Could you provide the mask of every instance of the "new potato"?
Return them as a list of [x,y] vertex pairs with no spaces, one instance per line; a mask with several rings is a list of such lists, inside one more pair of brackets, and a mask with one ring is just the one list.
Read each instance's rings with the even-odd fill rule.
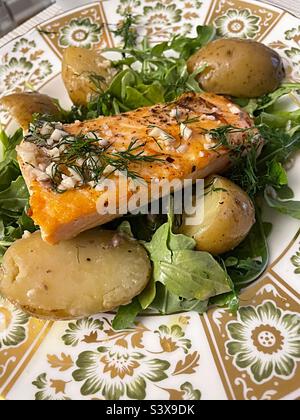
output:
[[186,218],[184,217],[180,232],[195,239],[197,244],[198,251],[205,251],[215,255],[219,255],[229,251],[237,247],[247,236],[255,222],[255,211],[253,203],[247,194],[239,187],[226,178],[217,176],[208,179],[206,185],[206,194],[204,198],[204,219],[197,226],[188,226],[185,222]]
[[121,305],[128,303],[145,288],[149,280],[151,272],[151,265],[146,251],[138,242],[111,231],[106,231],[97,229],[83,233],[73,240],[63,242],[54,246],[49,245],[42,240],[39,232],[34,233],[27,238],[19,240],[12,245],[4,256],[0,281],[0,293],[27,312],[37,317],[53,319],[73,319],[111,310]]
[[28,130],[29,125],[32,121],[34,114],[51,115],[59,118],[60,114],[60,111],[57,104],[55,100],[47,95],[35,92],[24,92],[22,93],[15,93],[4,97],[0,99],[0,103],[11,115],[23,129]]
[[282,60],[278,53],[263,44],[249,40],[235,39],[219,39],[210,43],[195,53],[188,61],[188,68],[191,73],[206,64],[206,68],[198,77],[201,86],[205,91],[237,97],[255,98],[272,92],[278,88],[285,76],[285,71]]
[[75,105],[86,105],[90,101],[91,97],[98,93],[107,89],[113,77],[114,73],[111,67],[110,62],[94,50],[90,50],[85,48],[70,47],[65,50],[62,63],[62,77],[71,99]]

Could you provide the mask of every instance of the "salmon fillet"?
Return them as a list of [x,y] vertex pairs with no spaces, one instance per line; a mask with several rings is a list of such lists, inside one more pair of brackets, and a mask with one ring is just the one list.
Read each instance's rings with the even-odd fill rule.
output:
[[[144,156],[157,156],[159,160],[129,163],[128,170],[134,172],[148,184],[152,181],[183,179],[202,179],[210,175],[224,171],[230,163],[229,149],[223,146],[215,150],[212,138],[206,132],[225,125],[246,129],[254,125],[249,115],[225,98],[214,94],[205,93],[201,94],[187,93],[171,104],[161,104],[110,117],[101,117],[97,119],[63,126],[63,130],[73,136],[90,133],[94,133],[110,145],[114,152],[126,150],[135,138],[142,145]],[[62,193],[56,191],[33,172],[33,163],[29,164],[24,153],[24,144],[29,140],[25,139],[17,151],[23,175],[30,192],[31,217],[41,230],[43,239],[52,244],[75,237],[83,231],[108,222],[120,215],[100,214],[97,210],[97,202],[103,193],[88,184],[69,189]],[[234,142],[240,144],[245,143],[245,132],[235,133]],[[116,173],[109,175],[118,189],[120,181]],[[124,199],[129,198],[134,194],[129,187],[124,192]],[[40,152],[39,147],[35,145],[36,163]],[[168,137],[172,139],[171,144],[167,141]]]

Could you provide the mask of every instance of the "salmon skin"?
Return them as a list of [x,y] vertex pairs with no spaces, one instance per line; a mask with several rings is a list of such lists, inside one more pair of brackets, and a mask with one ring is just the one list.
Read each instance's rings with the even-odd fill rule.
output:
[[[128,170],[132,171],[149,184],[153,180],[161,181],[166,180],[202,179],[210,175],[223,172],[230,163],[230,149],[224,145],[216,150],[214,140],[208,133],[211,130],[226,125],[247,129],[255,125],[248,114],[224,97],[208,93],[199,94],[188,93],[183,95],[175,102],[137,109],[137,110],[110,117],[102,117],[92,120],[61,126],[61,130],[72,136],[86,135],[91,132],[106,145],[106,153],[113,149],[114,153],[128,149],[134,138],[142,145],[144,156],[156,156],[160,159],[129,163]],[[106,223],[116,218],[120,214],[98,214],[97,203],[103,193],[90,183],[72,187],[72,177],[64,176],[64,185],[68,184],[63,192],[55,191],[47,178],[45,166],[49,164],[49,157],[46,149],[25,139],[18,149],[18,156],[23,175],[30,192],[31,217],[41,230],[43,239],[52,244],[75,237],[81,232]],[[234,143],[245,144],[245,130],[234,134]],[[109,177],[118,186],[119,178],[114,172]],[[129,199],[133,193],[129,185],[125,194]],[[99,146],[99,153],[103,153],[103,147]],[[47,134],[47,126],[42,133]],[[48,162],[44,162],[46,155]]]

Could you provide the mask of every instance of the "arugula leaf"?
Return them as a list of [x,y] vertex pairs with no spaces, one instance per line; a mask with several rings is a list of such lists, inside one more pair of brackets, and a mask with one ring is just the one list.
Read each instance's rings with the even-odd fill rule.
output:
[[234,98],[234,101],[241,106],[248,112],[253,115],[257,115],[264,111],[268,112],[273,113],[274,109],[272,108],[282,97],[298,90],[300,90],[300,83],[283,83],[278,89],[271,93],[255,99],[248,99]]
[[269,108],[276,103],[279,99],[288,94],[294,91],[299,90],[300,90],[300,83],[284,83],[275,91],[258,99],[257,101],[258,105],[256,111],[260,111]]
[[212,297],[232,290],[232,284],[227,274],[212,256],[208,253],[195,251],[195,241],[191,238],[181,235],[177,235],[172,232],[173,221],[170,215],[168,222],[159,228],[157,232],[155,233],[151,242],[145,245],[150,255],[153,265],[153,279],[139,297],[142,308],[145,309],[151,305],[155,298],[156,294],[156,287],[157,283],[162,283],[170,293],[189,300],[194,299],[201,301],[205,301]]
[[216,38],[216,31],[215,27],[211,25],[212,26],[197,26],[197,35],[195,38],[191,38],[184,36],[177,36],[171,41],[170,46],[176,52],[180,53],[180,57],[186,60],[192,56],[195,52]]
[[130,328],[134,328],[134,322],[136,318],[142,310],[142,308],[137,298],[135,298],[130,304],[123,306],[119,307],[118,311],[112,322],[112,326],[114,330],[122,330]]
[[272,162],[268,163],[268,175],[267,173],[268,182],[272,185],[276,187],[288,186],[288,177],[286,171],[281,163],[273,160]]
[[184,299],[168,291],[165,286],[159,283],[156,286],[156,295],[154,300],[151,305],[151,309],[154,309],[165,315],[188,311],[194,311],[200,314],[202,314],[206,312],[208,308],[208,301],[200,301],[197,299]]
[[285,200],[281,199],[278,193],[273,187],[269,186],[265,189],[264,197],[268,205],[268,206],[275,209],[281,213],[292,217],[300,220],[300,201],[295,201]]
[[4,131],[0,131],[0,140],[2,147],[2,162],[0,162],[0,262],[8,247],[16,240],[21,238],[25,230],[32,232],[36,230],[33,221],[26,215],[26,208],[29,196],[27,188],[16,159],[16,146],[22,141],[23,135],[23,130],[18,130],[13,136],[9,137]]
[[257,210],[256,215],[257,220],[250,233],[243,243],[233,251],[223,256],[226,268],[227,268],[228,274],[234,283],[235,287],[248,284],[254,281],[261,276],[266,269],[269,263],[269,251],[264,225],[261,219],[260,210]]
[[20,176],[14,181],[12,181],[10,186],[5,190],[0,193],[0,215],[4,211],[8,211],[18,213],[22,213],[24,209],[27,204],[29,196],[27,188],[24,179]]

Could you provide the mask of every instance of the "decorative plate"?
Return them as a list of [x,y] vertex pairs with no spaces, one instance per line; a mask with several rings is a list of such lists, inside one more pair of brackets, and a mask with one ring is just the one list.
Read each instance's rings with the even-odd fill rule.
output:
[[[300,397],[300,328],[299,305],[300,281],[300,237],[299,222],[270,211],[265,217],[273,222],[274,228],[270,241],[272,262],[263,278],[245,290],[241,298],[242,306],[236,318],[222,309],[214,309],[202,317],[195,313],[167,316],[149,316],[140,318],[135,330],[116,332],[112,329],[110,314],[73,322],[46,322],[31,318],[0,298],[0,395],[8,400],[127,399],[196,399],[223,399],[262,400],[295,399]],[[192,33],[198,24],[213,23],[221,36],[243,37],[261,41],[279,51],[285,61],[289,79],[300,82],[300,20],[281,10],[263,3],[249,0],[111,0],[90,4],[68,12],[42,24],[1,48],[0,63],[0,95],[23,90],[29,85],[60,100],[63,106],[71,106],[60,75],[62,51],[70,45],[91,48],[112,47],[119,42],[107,29],[107,24],[116,24],[128,10],[133,10],[141,25],[154,42],[164,40],[178,32]],[[289,174],[291,184],[300,200],[300,186],[299,181],[300,157]],[[15,128],[8,115],[0,110],[0,122],[11,131]]]

